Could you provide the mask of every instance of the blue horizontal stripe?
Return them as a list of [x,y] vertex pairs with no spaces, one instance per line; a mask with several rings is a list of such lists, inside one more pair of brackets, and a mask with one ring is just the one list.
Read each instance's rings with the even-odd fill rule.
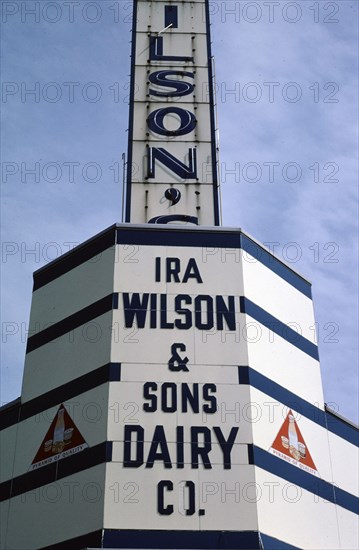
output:
[[43,286],[65,274],[80,265],[90,260],[115,244],[115,238],[116,224],[109,228],[74,248],[74,249],[64,254],[38,270],[33,274],[34,282],[33,291],[35,291]]
[[240,550],[300,550],[299,548],[264,534],[253,531],[186,531],[126,530],[105,529],[60,542],[53,545],[41,548],[41,550],[68,550],[72,548],[104,548],[106,543],[106,548],[149,549],[178,549],[185,548],[210,550],[221,548]]
[[334,486],[334,491],[336,502],[336,504],[353,512],[359,515],[359,498],[338,487]]
[[276,318],[254,303],[246,297],[241,297],[240,302],[241,312],[247,314],[270,330],[313,358],[319,360],[318,348],[317,346],[284,323],[280,321]]
[[248,384],[269,396],[275,400],[309,419],[324,428],[326,428],[325,412],[272,380],[253,369],[249,367],[240,367],[240,384]]
[[57,482],[59,480],[83,471],[103,463],[112,461],[112,442],[105,441],[92,447],[87,448],[76,454],[63,458],[57,462],[54,462],[34,470],[25,473],[4,482],[0,483],[0,501],[7,500],[46,485]]
[[[145,229],[117,227],[117,244],[123,244],[159,246],[190,247],[215,249],[218,248],[227,248],[240,249],[240,232],[231,230],[225,231],[195,229],[168,227],[156,227],[149,225]],[[209,249],[208,256],[212,252]]]
[[212,550],[221,548],[241,550],[262,550],[259,539],[259,533],[256,531],[218,531],[160,530],[116,530],[104,529],[103,548],[149,549],[201,549]]
[[115,243],[127,245],[173,246],[192,247],[207,249],[209,254],[216,249],[226,248],[233,249],[242,249],[289,284],[306,296],[311,299],[311,284],[293,270],[239,230],[231,229],[225,230],[207,229],[209,230],[172,227],[161,227],[155,228],[149,225],[142,228],[129,226],[125,224],[115,224],[59,258],[48,264],[34,273],[34,291],[54,280],[106,250]]
[[282,262],[265,249],[257,244],[248,237],[241,233],[240,237],[241,247],[242,249],[283,279],[309,298],[312,299],[311,288],[311,284]]
[[354,513],[359,514],[359,499],[353,495],[341,489],[337,488],[332,484],[314,476],[296,467],[260,448],[254,445],[253,447],[254,465],[259,467],[270,473],[288,481],[321,498],[338,505]]
[[354,445],[359,446],[359,433],[358,429],[333,415],[322,410],[253,369],[243,365],[239,369],[239,384],[249,384],[270,397],[292,409],[324,428],[345,440]]
[[26,352],[29,353],[46,344],[90,321],[114,309],[118,309],[118,293],[112,293],[63,319],[55,323],[43,330],[28,338]]
[[326,410],[325,414],[326,424],[327,429],[338,436],[342,438],[359,447],[359,430],[354,426],[335,416]]
[[134,228],[130,231],[119,226],[117,230],[117,244],[124,244],[162,246],[166,245],[170,246],[199,247],[212,249],[221,248],[225,248],[234,249],[241,248],[249,254],[255,259],[306,296],[311,299],[311,284],[282,262],[268,252],[265,248],[260,246],[238,230],[219,231],[211,230],[207,231],[201,230],[191,230],[187,229],[183,230],[177,228],[153,229],[149,227],[144,231]]
[[38,550],[68,550],[81,548],[82,549],[87,549],[91,548],[94,550],[102,548],[102,535],[103,531],[101,529],[96,531],[88,533],[84,535],[53,544],[49,545],[51,546],[42,547]]
[[52,407],[99,386],[107,382],[117,381],[121,380],[121,363],[109,363],[104,365],[47,392],[37,397],[23,403],[19,402],[9,409],[0,410],[0,430],[4,429],[8,427],[49,409]]
[[263,545],[263,550],[301,550],[296,546],[294,546],[262,533],[260,533],[260,535]]

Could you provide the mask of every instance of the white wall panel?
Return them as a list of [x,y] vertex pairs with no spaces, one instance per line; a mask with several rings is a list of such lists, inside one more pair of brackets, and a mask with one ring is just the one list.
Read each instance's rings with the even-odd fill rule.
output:
[[17,550],[34,550],[101,529],[103,524],[103,490],[105,479],[105,465],[103,464],[60,480],[11,499],[10,506],[9,520],[6,537],[9,545],[4,548],[13,548]]
[[111,352],[111,362],[140,363],[149,364],[154,363],[167,364],[171,356],[171,348],[172,344],[178,341],[182,343],[186,346],[185,354],[190,358],[190,362],[194,362],[194,347],[195,329],[184,330],[156,329],[139,329],[135,326],[128,328],[124,328],[124,318],[122,310],[115,310],[113,318],[114,336]]
[[[105,511],[105,529],[116,528],[176,530],[252,530],[258,529],[256,504],[248,501],[245,496],[254,482],[254,466],[243,466],[229,470],[216,466],[211,470],[165,470],[159,466],[149,469],[123,469],[120,463],[107,464],[106,486],[111,490],[106,490]],[[192,481],[195,485],[196,513],[188,517],[180,512],[183,481]],[[165,504],[173,504],[174,508],[173,514],[166,516],[157,514],[157,484],[162,480],[173,480],[173,491],[167,491],[165,495]],[[205,515],[198,515],[199,510],[203,510]]]
[[339,529],[340,548],[344,550],[357,550],[359,547],[359,516],[356,514],[340,507],[338,505],[336,508],[338,525]]
[[[153,247],[155,246],[131,244],[132,245],[117,245],[116,250],[115,275],[114,278],[114,292],[149,292],[148,288],[153,288],[156,274],[156,265],[155,258],[158,256],[166,256],[168,247],[164,246]],[[155,292],[162,293],[166,293],[166,281],[164,277],[160,282],[155,283]],[[146,279],[143,278],[145,273]]]
[[243,266],[244,290],[245,296],[262,308],[281,321],[287,324],[293,323],[292,328],[307,339],[316,343],[316,334],[314,313],[312,300],[306,296],[246,252],[241,251]]
[[[341,438],[335,434],[328,431],[328,435],[330,451],[330,455],[333,472],[333,481],[337,486],[346,491],[359,497],[359,450],[356,446]],[[328,424],[330,421],[330,415],[328,415]]]
[[7,532],[8,521],[10,506],[10,500],[5,500],[0,503],[0,547],[5,549],[6,547],[6,541],[8,533]]
[[292,484],[259,468],[256,468],[256,482],[260,487],[260,497],[258,501],[258,519],[260,532],[269,535],[295,547],[313,550],[333,550],[341,548],[339,538],[335,505],[326,501],[300,487]]
[[311,357],[307,354],[268,329],[250,317],[246,315],[247,343],[249,366],[260,372],[262,374],[305,400],[322,408],[324,407],[324,402],[319,362]]
[[15,424],[0,431],[0,448],[2,451],[2,457],[0,463],[0,482],[13,478],[14,464],[16,453],[19,449],[17,449],[16,444],[17,438],[18,424]]
[[211,365],[221,363],[225,365],[237,364],[240,365],[248,365],[248,357],[246,344],[243,340],[240,327],[243,327],[243,315],[238,313],[238,318],[236,326],[236,331],[220,330],[215,329],[195,331],[195,358],[196,362]]
[[[150,376],[152,381],[159,382],[163,381],[165,375],[166,381],[178,383],[183,382],[183,372],[170,371],[167,364],[131,364],[121,363],[121,383],[130,382],[144,382],[148,381]],[[210,379],[219,384],[227,384],[238,385],[238,369],[237,365],[231,366],[191,364],[186,376],[186,382],[193,383],[207,383]]]
[[22,402],[27,401],[106,364],[111,361],[111,340],[113,336],[112,329],[112,311],[95,318],[89,323],[81,326],[42,346],[27,354],[26,358],[22,390]]
[[62,275],[33,292],[29,330],[31,335],[44,329],[51,323],[55,323],[75,313],[111,293],[113,285],[115,248],[114,246]]

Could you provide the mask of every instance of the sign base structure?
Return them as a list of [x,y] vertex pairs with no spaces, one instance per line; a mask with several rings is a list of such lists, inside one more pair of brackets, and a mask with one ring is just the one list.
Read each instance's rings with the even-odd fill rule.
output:
[[241,230],[210,227],[117,224],[35,272],[29,334],[21,398],[1,408],[2,448],[1,486],[2,506],[1,548],[22,550],[102,548],[203,549],[357,549],[357,429],[324,406],[310,284]]

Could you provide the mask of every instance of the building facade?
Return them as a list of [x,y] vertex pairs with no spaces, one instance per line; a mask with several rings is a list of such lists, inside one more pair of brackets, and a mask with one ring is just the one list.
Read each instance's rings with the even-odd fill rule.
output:
[[[328,409],[324,403],[310,283],[241,229],[219,227],[220,219],[213,89],[207,0],[184,1],[137,0],[135,6],[132,52],[132,83],[125,221],[113,226],[34,273],[34,285],[21,398],[0,409],[2,434],[1,503],[1,548],[8,550],[111,548],[192,548],[346,550],[358,548],[358,429]],[[205,82],[208,86],[208,97],[197,97]]]

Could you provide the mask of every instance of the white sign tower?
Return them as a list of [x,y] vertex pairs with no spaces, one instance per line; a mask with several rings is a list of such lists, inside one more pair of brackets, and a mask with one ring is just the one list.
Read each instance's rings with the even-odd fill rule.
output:
[[217,167],[208,10],[208,0],[135,0],[132,46],[132,82],[126,204],[126,223],[112,226],[35,273],[29,333],[21,398],[0,409],[3,454],[0,485],[2,502],[1,548],[23,550],[137,549],[342,550],[357,549],[358,474],[356,453],[359,430],[324,406],[310,283],[240,229],[219,228]]
[[219,225],[218,185],[211,47],[209,29],[209,2],[202,0],[179,2],[135,0],[135,16],[133,29],[130,114],[126,200],[126,222],[139,223],[189,223],[197,225]]

